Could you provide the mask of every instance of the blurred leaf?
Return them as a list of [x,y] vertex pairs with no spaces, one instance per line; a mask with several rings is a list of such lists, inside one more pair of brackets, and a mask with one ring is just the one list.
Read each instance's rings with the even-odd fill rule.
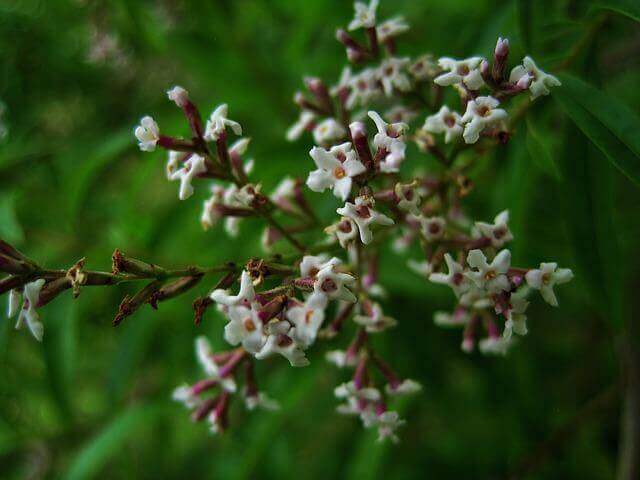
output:
[[517,7],[518,23],[522,43],[525,50],[531,53],[532,43],[532,34],[533,12],[533,2],[530,0],[516,0]]
[[640,125],[640,121],[634,113],[621,103],[579,79],[568,75],[561,75],[563,86],[558,88],[554,97],[571,119],[590,140],[600,149],[607,159],[635,183],[640,186]]
[[156,416],[159,410],[157,405],[141,405],[128,409],[120,414],[104,427],[102,431],[87,444],[78,454],[72,462],[64,477],[68,480],[85,479],[99,472],[111,456],[122,450],[126,441],[143,425],[152,421],[152,417]]
[[15,197],[10,194],[0,194],[0,237],[11,243],[17,244],[22,242],[24,238],[24,233],[22,228],[17,219],[15,212]]
[[536,127],[531,119],[527,117],[526,124],[527,124],[526,143],[527,149],[534,163],[543,171],[557,180],[561,180],[562,176],[551,154],[550,150],[544,140],[543,136],[537,131]]
[[640,22],[640,3],[636,0],[606,0],[595,2],[591,9],[599,9],[610,10],[628,17],[639,22]]

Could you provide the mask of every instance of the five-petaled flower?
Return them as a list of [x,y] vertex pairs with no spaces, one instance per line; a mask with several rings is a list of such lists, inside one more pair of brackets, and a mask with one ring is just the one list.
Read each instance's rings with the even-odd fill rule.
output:
[[354,221],[358,228],[361,240],[364,245],[369,244],[373,239],[373,233],[370,226],[377,224],[387,226],[394,224],[393,220],[385,215],[373,209],[373,199],[363,196],[359,196],[355,199],[355,203],[346,202],[345,206],[337,209],[337,213]]
[[552,306],[558,306],[558,302],[555,294],[553,288],[557,284],[562,284],[570,281],[573,277],[573,273],[570,269],[562,268],[558,269],[554,261],[549,263],[541,263],[539,269],[529,270],[525,276],[527,282],[530,287],[539,290],[544,300]]
[[410,58],[395,58],[391,57],[383,61],[377,71],[377,77],[382,84],[385,95],[388,97],[393,96],[394,88],[401,92],[408,92],[411,88],[411,82],[405,71],[410,63]]
[[206,172],[207,170],[206,159],[198,154],[191,154],[183,163],[182,167],[177,169],[169,174],[169,170],[167,170],[169,180],[180,180],[179,197],[180,200],[184,200],[188,198],[193,194],[194,190],[192,183],[197,176]]
[[446,253],[444,257],[448,270],[448,274],[440,273],[433,273],[429,275],[429,280],[435,283],[447,285],[451,287],[458,298],[461,295],[469,289],[470,283],[465,274],[464,268],[460,263],[456,262],[450,254]]

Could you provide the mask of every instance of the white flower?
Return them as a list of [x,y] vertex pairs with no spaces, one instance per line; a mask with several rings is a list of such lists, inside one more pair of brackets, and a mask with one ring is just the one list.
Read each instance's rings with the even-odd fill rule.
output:
[[176,103],[177,106],[181,108],[185,106],[189,100],[189,92],[182,87],[178,86],[174,86],[173,88],[167,91],[167,95],[170,100]]
[[333,350],[325,353],[325,358],[328,362],[333,364],[339,368],[354,367],[357,362],[357,357],[354,355],[348,355],[347,352],[340,350]]
[[422,385],[418,382],[414,380],[410,379],[405,379],[394,387],[390,384],[386,384],[385,390],[388,395],[395,396],[401,396],[413,394],[422,391]]
[[172,177],[179,168],[181,161],[189,155],[187,153],[174,151],[168,151],[168,158],[166,166],[166,175],[168,180],[172,180]]
[[401,420],[398,413],[394,411],[387,411],[379,415],[372,412],[367,412],[363,413],[363,422],[366,426],[378,428],[378,441],[382,442],[388,439],[393,443],[398,443],[399,439],[395,432],[398,428],[406,423],[402,418]]
[[16,289],[10,290],[8,299],[7,316],[8,318],[12,318],[14,316],[18,313],[20,309],[21,295],[20,291]]
[[450,312],[438,311],[434,313],[434,321],[435,325],[442,327],[455,327],[466,326],[471,319],[471,315],[467,309],[461,308],[457,308],[452,315]]
[[263,331],[263,323],[260,319],[255,309],[244,306],[234,306],[228,308],[228,313],[229,321],[225,327],[224,332],[225,341],[232,345],[237,345],[242,344],[243,348],[249,352],[255,354],[259,352],[263,347],[267,339]]
[[425,260],[420,262],[412,259],[409,259],[407,262],[408,268],[415,273],[426,278],[429,278],[433,271],[433,265],[429,262]]
[[421,229],[424,236],[427,241],[433,241],[441,238],[444,234],[446,222],[445,222],[444,218],[438,216],[436,217],[421,217],[420,219]]
[[387,97],[393,96],[394,87],[401,92],[405,92],[411,90],[411,83],[409,78],[403,70],[409,65],[410,61],[408,58],[398,59],[400,58],[388,58],[382,62],[377,71],[377,78],[382,83],[384,92]]
[[294,141],[300,138],[305,131],[309,130],[313,127],[316,117],[314,113],[309,111],[303,110],[300,114],[299,119],[287,130],[286,137],[287,141]]
[[357,388],[354,381],[349,381],[351,382],[343,383],[334,389],[334,393],[337,398],[348,398],[352,397],[360,400],[371,401],[379,401],[381,397],[380,391],[375,388],[369,387]]
[[279,402],[262,392],[257,392],[254,394],[245,394],[244,399],[246,408],[249,410],[254,410],[258,408],[261,408],[268,411],[276,411],[280,409],[280,405]]
[[373,303],[370,308],[370,311],[363,315],[364,314],[355,315],[353,319],[355,323],[364,326],[366,331],[370,333],[374,333],[381,332],[397,325],[397,321],[393,317],[385,316],[381,306],[377,303]]
[[314,283],[314,293],[318,295],[323,295],[330,299],[338,299],[352,303],[355,303],[357,299],[351,291],[345,286],[355,283],[355,278],[348,274],[335,271],[336,263],[329,263],[320,269],[316,276]]
[[274,191],[270,196],[271,200],[275,203],[287,202],[294,196],[296,183],[294,179],[288,176],[285,176],[276,187]]
[[210,298],[215,302],[229,307],[241,305],[248,306],[255,298],[255,292],[250,274],[246,270],[242,272],[240,289],[238,295],[229,295],[227,290],[217,289],[211,293]]
[[200,397],[193,394],[192,386],[185,384],[174,389],[172,393],[172,399],[177,402],[182,403],[187,409],[191,410],[201,405],[202,401]]
[[303,348],[307,348],[315,342],[319,330],[324,320],[324,310],[327,304],[327,299],[324,295],[314,294],[308,297],[304,304],[300,303],[288,308],[286,312],[286,317],[295,327],[295,334],[294,341],[300,344]]
[[201,366],[207,375],[212,379],[218,381],[223,389],[232,393],[236,391],[236,385],[234,379],[231,377],[221,377],[219,367],[213,359],[213,352],[210,344],[204,336],[200,336],[196,338],[195,346],[196,350],[196,356]]
[[344,248],[348,248],[358,235],[358,229],[356,223],[350,218],[343,216],[339,222],[325,229],[326,233],[335,235],[340,245]]
[[428,132],[436,134],[445,133],[445,143],[449,143],[462,135],[463,130],[461,114],[451,110],[446,106],[442,106],[440,110],[435,114],[427,117],[424,124],[423,129]]
[[296,367],[301,367],[308,366],[309,362],[300,346],[291,337],[296,335],[294,327],[288,333],[288,335],[282,334],[275,334],[269,335],[265,344],[259,352],[254,356],[258,359],[263,359],[277,353],[282,355],[289,361],[291,366]]
[[493,304],[488,292],[483,289],[479,288],[474,284],[471,284],[466,292],[459,296],[459,304],[465,308],[484,309],[491,307]]
[[387,40],[395,37],[409,30],[409,26],[402,15],[394,18],[387,20],[380,24],[376,29],[378,40],[383,43]]
[[196,154],[193,154],[184,162],[182,167],[174,171],[168,178],[173,181],[180,180],[179,197],[180,200],[184,200],[190,197],[194,191],[192,184],[194,178],[207,171],[206,161],[204,157]]
[[440,273],[433,273],[429,275],[429,280],[435,283],[447,285],[451,287],[457,297],[458,297],[469,289],[470,283],[464,274],[464,269],[462,265],[455,261],[449,253],[445,253],[444,257],[448,270],[448,274]]
[[554,285],[569,282],[573,277],[573,272],[569,269],[564,268],[558,269],[556,263],[553,262],[549,263],[541,263],[539,269],[534,269],[527,272],[525,276],[527,282],[530,287],[539,290],[544,300],[552,306],[558,306],[558,302],[553,289]]
[[437,72],[437,66],[433,59],[432,55],[426,54],[417,58],[413,64],[409,68],[409,72],[413,75],[416,80],[424,81],[434,77]]
[[350,88],[350,92],[346,102],[346,108],[351,109],[358,105],[365,106],[381,94],[381,91],[379,87],[376,70],[371,68],[363,70],[349,79],[348,84]]
[[256,185],[252,184],[247,184],[235,192],[234,197],[235,202],[240,206],[248,208],[252,208],[257,195],[260,195],[261,186],[260,184]]
[[509,81],[515,83],[527,74],[531,80],[531,83],[529,87],[531,94],[531,99],[534,100],[539,97],[550,93],[550,88],[553,87],[560,86],[561,82],[554,76],[546,73],[537,67],[537,66],[531,57],[527,56],[523,59],[523,65],[516,66],[511,72]]
[[228,104],[221,104],[214,110],[206,124],[204,138],[208,141],[217,141],[222,133],[226,131],[227,126],[231,128],[235,135],[242,135],[242,126],[237,122],[227,118],[228,112]]
[[503,356],[507,354],[508,350],[512,343],[510,339],[499,337],[490,336],[483,339],[479,342],[479,348],[480,352],[486,355],[494,355]]
[[350,143],[346,143],[332,147],[330,151],[320,147],[313,147],[310,152],[310,156],[312,157],[318,168],[310,173],[306,182],[308,187],[315,192],[321,192],[328,188],[332,189],[334,195],[344,201],[349,197],[352,185],[352,178],[358,176],[366,171],[366,167],[356,158],[356,154],[352,149]]
[[371,225],[378,224],[386,226],[394,224],[393,220],[385,215],[378,212],[373,209],[373,203],[371,199],[360,196],[355,199],[355,204],[346,202],[344,207],[337,209],[337,213],[353,220],[357,225],[362,243],[366,245],[370,243],[373,239],[373,234],[371,230]]
[[479,249],[475,249],[470,251],[467,257],[467,263],[473,268],[478,269],[475,271],[466,272],[467,277],[475,283],[478,288],[484,289],[491,293],[498,293],[510,290],[510,283],[506,275],[510,267],[511,255],[510,251],[506,249],[500,251],[495,257],[489,265],[483,252]]
[[[23,304],[18,314],[18,318],[15,327],[16,329],[20,329],[25,323],[33,336],[37,341],[42,341],[44,327],[36,310],[36,306],[39,298],[40,292],[45,283],[45,279],[41,279],[25,284],[23,288]],[[13,290],[10,296],[9,313],[15,315],[17,310],[15,302],[19,302],[19,298]]]
[[411,184],[407,184],[397,183],[394,188],[394,192],[398,200],[397,205],[399,209],[417,216],[420,212],[418,207],[421,199],[421,197],[418,191],[415,187],[415,183]]
[[313,135],[314,139],[317,144],[330,144],[335,141],[346,137],[347,133],[344,127],[333,118],[327,118],[315,126],[313,130]]
[[353,20],[349,23],[348,28],[349,30],[353,30],[361,28],[373,28],[376,24],[376,11],[378,4],[378,0],[371,0],[369,5],[362,2],[356,1],[354,4],[355,15]]
[[149,116],[145,116],[140,120],[140,125],[135,128],[134,133],[137,138],[139,143],[138,145],[141,151],[147,151],[149,152],[154,151],[159,140],[160,134],[158,125],[153,118]]
[[387,153],[380,165],[381,172],[397,172],[405,157],[406,144],[404,142],[404,133],[410,127],[405,123],[396,123],[390,124],[386,123],[378,113],[370,110],[367,115],[375,122],[378,132],[374,137],[374,145],[379,149],[384,149]]
[[507,118],[507,112],[502,109],[498,109],[499,101],[492,97],[488,96],[482,96],[468,101],[466,111],[462,118],[462,122],[465,124],[463,138],[468,145],[477,142],[481,133],[485,128],[493,126],[497,123]]
[[483,222],[476,222],[475,225],[479,232],[485,237],[489,238],[493,247],[500,248],[507,242],[513,240],[513,236],[507,225],[509,220],[509,214],[508,210],[504,210],[495,217],[493,225]]
[[442,86],[456,85],[461,83],[471,90],[479,90],[484,84],[480,70],[480,65],[483,60],[483,57],[472,57],[462,60],[457,60],[447,57],[443,57],[438,60],[438,64],[442,70],[448,71],[433,79],[435,83]]
[[519,296],[512,295],[510,299],[510,308],[506,315],[507,320],[505,323],[505,327],[503,333],[504,338],[508,340],[511,338],[513,333],[523,336],[527,334],[526,317],[525,312],[529,304],[525,299]]

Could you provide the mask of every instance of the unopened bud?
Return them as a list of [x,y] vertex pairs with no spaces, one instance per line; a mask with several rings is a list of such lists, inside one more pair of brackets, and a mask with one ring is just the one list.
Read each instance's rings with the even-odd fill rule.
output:
[[363,122],[356,121],[350,124],[349,126],[354,146],[362,163],[366,166],[369,171],[373,171],[374,167],[373,157],[368,142],[366,128]]
[[112,270],[114,274],[126,273],[146,277],[156,277],[164,275],[166,272],[162,267],[129,257],[125,255],[116,248],[112,256]]
[[158,280],[154,280],[148,284],[142,289],[139,291],[132,297],[128,295],[124,298],[119,307],[119,310],[113,321],[113,325],[117,326],[127,317],[131,315],[143,305],[148,302],[151,297],[159,290],[162,285],[162,281]]
[[494,57],[492,75],[494,81],[498,84],[503,82],[508,59],[510,49],[508,39],[504,39],[500,37],[497,42],[494,53]]

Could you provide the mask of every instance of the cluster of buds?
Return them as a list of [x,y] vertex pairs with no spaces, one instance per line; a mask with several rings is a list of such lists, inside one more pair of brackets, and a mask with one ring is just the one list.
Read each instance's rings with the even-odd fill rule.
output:
[[[350,65],[344,67],[338,83],[330,88],[321,78],[305,78],[307,93],[297,92],[293,98],[301,110],[299,119],[285,135],[292,141],[310,131],[315,142],[309,153],[315,166],[306,179],[285,177],[271,194],[264,194],[261,183],[251,180],[255,161],[244,158],[250,144],[238,122],[230,119],[226,103],[217,107],[205,123],[185,88],[174,86],[166,94],[183,112],[191,132],[188,139],[162,135],[156,121],[146,115],[134,132],[142,151],[167,150],[167,180],[179,182],[179,198],[184,201],[194,194],[196,181],[211,180],[209,199],[205,199],[200,221],[206,231],[222,221],[230,236],[239,236],[241,219],[254,217],[266,223],[262,241],[267,254],[249,259],[244,265],[230,262],[212,268],[190,267],[172,270],[126,256],[115,250],[112,272],[85,271],[83,259],[67,270],[45,270],[3,241],[0,245],[0,270],[10,275],[0,282],[0,293],[10,291],[9,315],[19,313],[18,326],[26,324],[38,339],[44,332],[36,310],[69,288],[77,297],[82,287],[141,281],[145,285],[133,295],[124,298],[113,322],[116,326],[147,303],[155,310],[160,302],[191,292],[209,274],[223,273],[209,292],[193,301],[197,325],[214,304],[226,320],[223,336],[231,349],[214,353],[205,337],[196,339],[196,354],[207,378],[175,389],[173,397],[193,411],[193,420],[208,420],[214,433],[227,428],[229,407],[244,371],[243,399],[248,409],[277,409],[277,404],[258,389],[254,371],[255,361],[283,356],[292,367],[305,367],[313,360],[309,351],[318,341],[336,341],[349,334],[344,349],[332,349],[325,358],[342,369],[352,369],[353,375],[335,389],[340,413],[358,416],[365,427],[376,429],[380,440],[397,441],[396,429],[404,423],[398,412],[387,407],[394,397],[421,391],[419,382],[399,376],[375,349],[370,339],[393,328],[398,322],[384,312],[386,293],[379,279],[380,244],[389,239],[400,253],[416,243],[424,258],[408,260],[408,267],[428,281],[451,286],[458,301],[453,313],[437,312],[435,324],[464,328],[462,349],[470,353],[476,346],[485,354],[506,354],[515,334],[526,335],[527,294],[538,289],[544,300],[556,307],[555,285],[570,281],[572,272],[544,262],[537,268],[512,267],[507,243],[513,240],[505,210],[491,223],[469,221],[461,206],[473,184],[465,173],[479,155],[474,155],[481,140],[483,149],[499,146],[509,140],[509,115],[501,103],[527,91],[533,101],[560,83],[527,57],[508,74],[509,40],[499,38],[491,62],[479,56],[460,60],[444,57],[436,61],[428,53],[414,59],[396,56],[396,38],[410,28],[402,16],[377,23],[377,0],[368,3],[355,2],[355,16],[346,29],[337,29],[336,37],[345,47]],[[305,197],[304,184],[313,192],[331,191],[341,202],[333,219],[320,220]],[[403,172],[409,142],[441,164],[439,169],[407,175]],[[463,114],[444,104],[443,87],[451,86],[459,93]],[[283,240],[295,251],[292,255],[270,254],[272,246]],[[468,153],[462,166],[458,160],[462,151]],[[363,39],[351,32],[364,29]],[[444,134],[443,145],[438,145],[438,134]],[[229,146],[229,134],[239,137]],[[315,243],[305,243],[316,232]]]

